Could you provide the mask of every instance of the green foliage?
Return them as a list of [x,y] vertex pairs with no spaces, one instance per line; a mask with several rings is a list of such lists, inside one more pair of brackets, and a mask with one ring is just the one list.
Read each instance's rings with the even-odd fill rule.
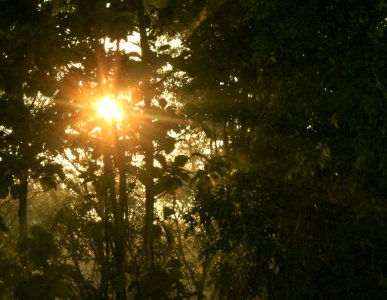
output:
[[174,164],[178,167],[182,167],[188,162],[189,158],[187,156],[183,155],[177,155],[174,159]]
[[175,259],[173,259],[168,262],[167,266],[168,266],[167,270],[157,266],[152,270],[143,276],[140,280],[140,293],[134,298],[140,300],[145,299],[186,299],[186,292],[184,286],[182,282],[180,282],[181,277],[181,273],[179,271],[181,267],[181,263]]
[[56,189],[57,185],[55,179],[51,177],[47,176],[45,176],[40,178],[40,183],[44,192],[46,192],[50,190],[51,189]]
[[33,275],[30,280],[19,283],[19,284],[14,294],[15,298],[40,299],[44,298],[47,299],[67,298],[69,295],[68,289],[65,283],[62,279],[57,277],[56,273],[45,272],[47,273]]
[[[18,254],[21,265],[32,268],[32,273],[22,275],[8,291],[16,291],[14,297],[31,299],[46,298],[108,298],[114,292],[117,299],[126,299],[126,280],[130,277],[135,282],[144,272],[141,242],[145,239],[141,231],[143,208],[140,204],[144,186],[151,197],[172,193],[190,179],[188,173],[184,168],[189,158],[183,155],[166,159],[175,150],[176,140],[170,132],[178,133],[186,125],[175,105],[165,99],[165,84],[159,77],[172,57],[169,45],[159,45],[159,34],[167,32],[171,39],[182,20],[189,17],[186,3],[171,1],[144,3],[140,1],[27,1],[22,10],[20,1],[5,1],[0,23],[0,95],[0,198],[12,197],[19,200],[18,218],[21,230]],[[71,213],[66,206],[55,215],[56,224],[49,226],[54,235],[48,233],[40,227],[32,226],[30,236],[27,236],[27,209],[35,203],[29,203],[30,188],[39,196],[51,191],[52,197],[61,192],[63,180],[73,190],[84,196]],[[105,94],[122,99],[125,114],[121,125],[113,128],[94,117],[94,101]],[[104,41],[109,41],[118,44],[133,34],[141,32],[141,49],[128,53],[122,49],[105,49]],[[154,239],[163,247],[171,247],[175,235],[168,224],[161,222],[153,227]],[[176,297],[182,297],[183,287],[170,273],[178,268],[170,266],[168,275],[172,280],[167,293],[174,289]],[[71,152],[74,157],[69,159],[71,166],[66,165],[67,179],[59,162]],[[130,261],[136,265],[136,272],[128,275],[126,263]],[[63,278],[59,278],[54,262],[62,262]],[[145,154],[145,164],[134,159]],[[86,275],[92,267],[98,275]],[[60,244],[62,252],[55,246],[54,237]],[[153,158],[157,159],[162,166],[155,167]],[[64,288],[64,280],[70,289]]]
[[173,209],[169,207],[165,206],[163,207],[163,211],[164,219],[170,218],[169,217],[174,214],[175,214],[175,213],[174,209]]
[[67,298],[69,295],[69,289],[63,278],[59,266],[53,261],[58,257],[59,251],[52,235],[39,226],[31,226],[31,237],[19,242],[17,246],[17,253],[0,253],[0,295],[6,297],[13,297],[19,299],[42,299],[42,297],[46,299]]
[[[248,1],[239,2],[223,1],[208,5],[207,16],[193,32],[187,43],[188,51],[175,61],[188,78],[184,87],[187,97],[186,112],[200,124],[206,124],[203,129],[211,139],[224,142],[218,153],[228,155],[231,173],[213,176],[210,165],[197,173],[197,194],[193,214],[187,217],[192,225],[202,224],[206,227],[208,246],[204,253],[217,259],[218,263],[214,275],[220,286],[219,294],[235,299],[248,299],[256,296],[278,299],[346,299],[367,298],[372,290],[372,298],[384,298],[386,290],[382,279],[386,276],[374,271],[374,264],[368,261],[357,270],[354,261],[360,257],[373,257],[373,251],[380,251],[386,247],[384,239],[379,237],[385,222],[379,217],[372,221],[371,214],[385,216],[385,169],[385,79],[379,76],[385,71],[387,54],[385,45],[386,15],[383,2],[377,1],[310,2]],[[375,240],[371,242],[359,227],[360,223]],[[376,265],[385,265],[385,259],[380,256]]]
[[[16,252],[2,242],[0,246],[0,292],[7,297],[27,299],[83,298],[188,299],[192,290],[202,299],[209,269],[215,297],[230,299],[268,298],[273,299],[386,299],[386,213],[387,145],[386,16],[386,4],[380,0],[309,1],[157,1],[53,0],[42,1],[3,1],[0,13],[0,171],[0,236],[12,236],[14,229],[6,206],[19,202],[18,216],[23,238],[27,222],[28,195],[60,194],[63,180],[79,197],[58,210],[48,232],[40,226],[32,226],[28,237],[19,241]],[[122,102],[123,120],[119,124],[104,122],[94,116],[94,101],[108,94]],[[126,51],[119,42],[138,32],[141,49]],[[69,157],[65,175],[56,154]],[[175,50],[170,42],[179,35],[183,46]],[[179,221],[184,213],[190,226],[182,238],[185,227]],[[205,243],[199,258],[195,251],[198,241]],[[192,130],[191,141],[184,140],[185,130]],[[103,44],[108,41],[115,44],[109,51]],[[192,154],[197,147],[204,152]]]
[[18,252],[27,259],[29,264],[32,268],[37,270],[41,268],[47,268],[49,265],[49,260],[58,257],[59,251],[52,235],[39,226],[34,225],[30,229],[31,237],[23,240],[18,243],[17,248]]

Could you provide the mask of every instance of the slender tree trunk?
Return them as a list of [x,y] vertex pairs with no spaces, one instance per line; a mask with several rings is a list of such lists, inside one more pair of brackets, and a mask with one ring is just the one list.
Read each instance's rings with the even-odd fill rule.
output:
[[[106,189],[108,204],[111,206],[113,218],[114,229],[112,233],[114,244],[113,252],[116,266],[116,274],[115,299],[120,300],[126,299],[126,287],[125,264],[126,266],[125,257],[125,237],[122,224],[123,223],[120,205],[117,205],[117,197],[115,187],[115,176],[111,147],[111,143],[107,142],[103,159],[104,165],[104,180],[106,185]],[[114,141],[114,148],[118,147],[116,141]],[[116,139],[115,133],[111,133],[114,139]],[[112,130],[115,131],[113,126]],[[115,124],[111,125],[115,126]]]
[[225,120],[223,124],[223,147],[224,153],[227,157],[229,154],[229,141],[228,126],[228,122]]
[[21,180],[20,178],[19,193],[18,195],[19,199],[18,217],[19,225],[19,232],[20,240],[22,240],[26,238],[28,234],[27,219],[28,198],[27,194],[28,190],[28,183],[27,178],[22,178]]
[[[109,289],[109,280],[108,276],[109,272],[109,260],[110,252],[109,248],[110,240],[110,234],[114,235],[114,230],[112,233],[109,229],[110,210],[111,212],[112,210],[114,218],[114,213],[116,209],[115,188],[115,183],[113,169],[113,164],[111,154],[109,141],[104,141],[103,168],[104,166],[103,177],[103,182],[105,193],[105,241],[106,245],[105,258],[105,265],[103,269],[103,275],[104,279],[102,283],[103,287],[103,292],[102,299],[108,299]],[[113,236],[114,242],[116,240]]]
[[126,299],[126,275],[125,271],[126,267],[126,257],[125,253],[126,247],[125,210],[127,199],[127,194],[126,175],[124,165],[124,154],[121,149],[119,143],[116,125],[113,126],[114,134],[115,144],[114,142],[115,150],[115,162],[118,168],[119,177],[118,198],[118,203],[116,215],[115,217],[116,221],[116,226],[115,230],[117,235],[115,244],[117,269],[118,285],[116,289],[116,299],[118,300],[122,299],[122,300]]
[[[154,265],[153,248],[153,231],[154,209],[153,179],[152,170],[153,172],[154,151],[153,140],[149,135],[142,137],[145,153],[145,162],[146,182],[144,183],[146,192],[145,207],[146,211],[145,216],[144,249],[145,253],[146,265],[148,271],[152,270]],[[138,0],[138,24],[140,35],[140,40],[142,56],[142,62],[145,73],[148,73],[149,69],[149,59],[150,49],[146,29],[143,0]],[[144,111],[144,115],[148,117],[144,122],[144,128],[150,131],[152,124],[151,119],[149,118],[151,106],[151,99],[149,78],[144,80],[143,89]]]
[[[112,234],[112,243],[110,243],[115,264],[115,278],[109,278],[108,274],[103,274],[106,282],[101,282],[104,286],[105,297],[108,297],[108,284],[109,280],[114,280],[115,284],[114,289],[115,295],[115,299],[120,300],[126,299],[126,276],[125,272],[126,260],[125,252],[126,248],[125,235],[123,223],[124,214],[122,207],[126,197],[126,176],[122,174],[121,153],[119,148],[116,123],[112,120],[112,124],[105,124],[105,128],[104,152],[103,156],[104,172],[105,198],[105,215],[106,245],[106,260],[104,272],[108,272],[109,258],[109,242],[111,238],[108,234]],[[105,89],[107,72],[106,69],[106,53],[103,44],[96,40],[96,57],[98,65],[98,78],[100,89],[104,95]],[[119,182],[118,201],[116,192],[115,167],[118,166],[119,172]],[[112,216],[112,220],[113,230],[109,230],[109,225],[110,211]]]
[[107,187],[104,192],[104,215],[105,237],[105,255],[104,259],[103,264],[101,267],[101,272],[100,291],[101,299],[107,299],[108,297],[109,290],[108,285],[108,274],[110,251],[109,225],[109,221],[108,192]]
[[[212,120],[212,143],[214,146],[215,156],[219,156],[218,142],[217,139],[218,139],[217,134],[217,128],[215,120]],[[211,153],[211,157],[213,154],[214,153]]]

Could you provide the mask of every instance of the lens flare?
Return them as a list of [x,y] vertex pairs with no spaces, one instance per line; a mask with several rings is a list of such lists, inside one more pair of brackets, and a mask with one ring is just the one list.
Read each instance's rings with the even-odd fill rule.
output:
[[104,97],[99,101],[97,105],[97,109],[98,115],[108,121],[112,121],[113,120],[118,122],[122,121],[123,117],[123,113],[118,104],[113,100],[109,97]]

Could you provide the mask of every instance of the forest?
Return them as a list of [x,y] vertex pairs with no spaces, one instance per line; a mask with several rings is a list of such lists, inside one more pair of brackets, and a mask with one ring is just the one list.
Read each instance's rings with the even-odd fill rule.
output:
[[304,300],[387,299],[387,1],[381,0],[0,0],[0,299],[39,300],[61,299],[172,300]]

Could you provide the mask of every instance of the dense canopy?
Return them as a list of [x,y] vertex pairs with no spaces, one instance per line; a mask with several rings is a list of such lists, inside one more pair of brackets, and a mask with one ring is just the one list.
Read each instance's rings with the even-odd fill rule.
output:
[[387,14],[387,4],[382,0],[301,1],[255,0],[1,0],[0,5],[0,299],[230,299],[387,299]]

